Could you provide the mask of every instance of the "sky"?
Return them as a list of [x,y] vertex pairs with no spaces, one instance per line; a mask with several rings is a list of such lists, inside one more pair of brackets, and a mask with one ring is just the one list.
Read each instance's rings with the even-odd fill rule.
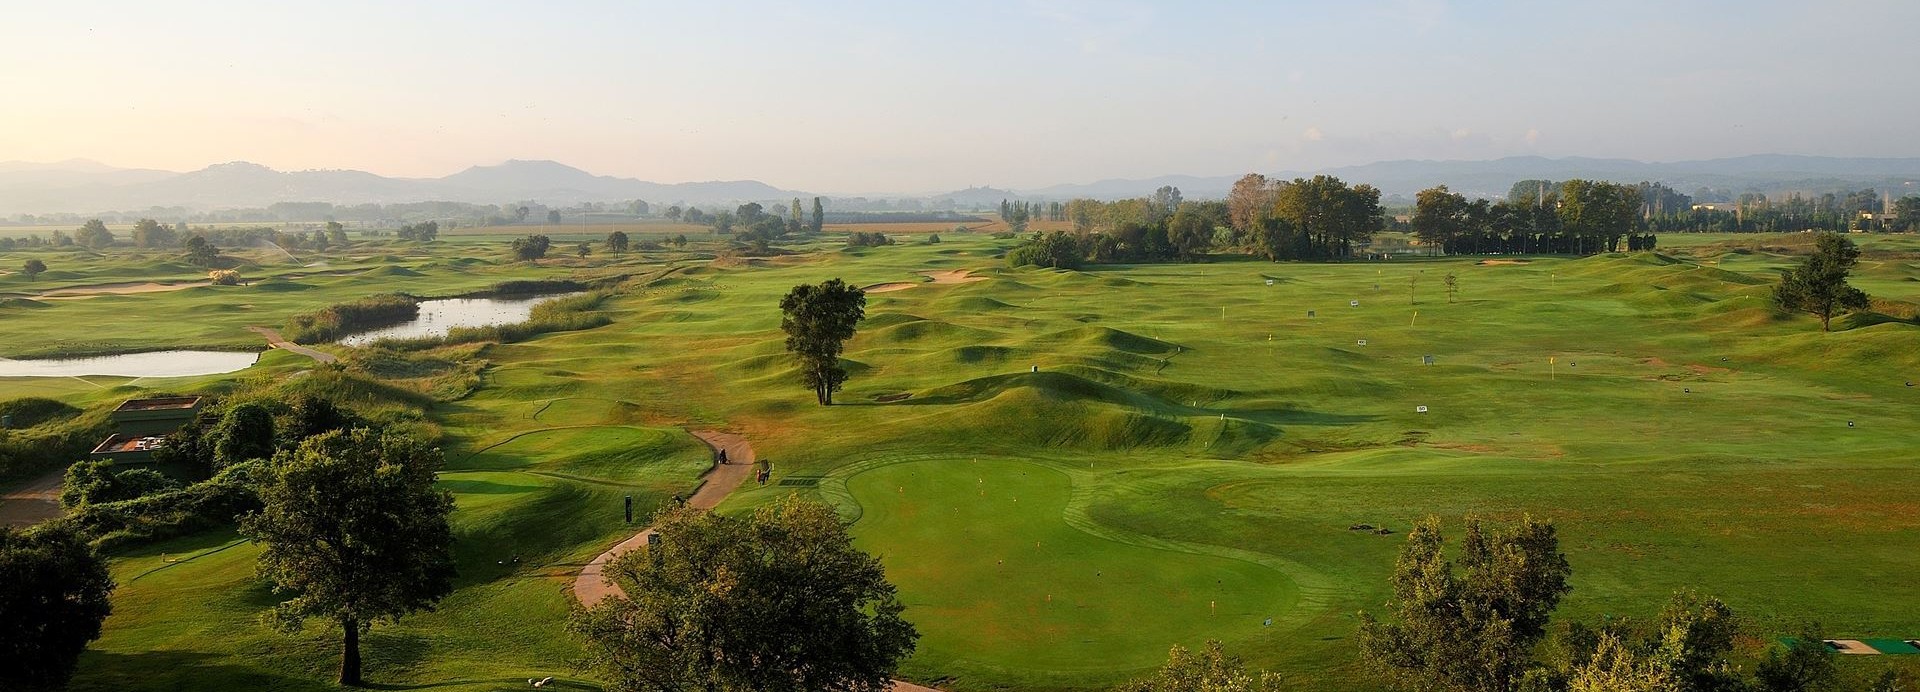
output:
[[1516,155],[1612,157],[1667,161],[1772,153],[1842,156],[1920,156],[1920,72],[1909,34],[1920,18],[1916,0],[1544,2],[1538,1],[1165,2],[1034,0],[960,2],[532,2],[48,1],[0,0],[8,8],[0,28],[0,161],[96,160],[117,166],[185,170],[241,159],[284,170],[348,167],[392,176],[435,177],[508,159],[552,159],[598,173],[665,182],[746,179],[819,192],[936,192],[980,185],[1019,189],[1111,178],[1297,171],[1394,159],[1487,159]]

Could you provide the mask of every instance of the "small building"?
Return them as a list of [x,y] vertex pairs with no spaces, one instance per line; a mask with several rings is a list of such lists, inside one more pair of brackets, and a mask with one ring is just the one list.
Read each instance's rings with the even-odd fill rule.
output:
[[116,431],[92,449],[91,457],[123,463],[135,463],[151,461],[152,451],[164,445],[166,436],[193,422],[202,404],[201,397],[166,397],[128,400],[109,414]]
[[163,436],[179,429],[192,421],[197,414],[202,402],[201,397],[167,397],[165,398],[137,399],[128,400],[115,409],[110,416],[118,435],[124,437]]

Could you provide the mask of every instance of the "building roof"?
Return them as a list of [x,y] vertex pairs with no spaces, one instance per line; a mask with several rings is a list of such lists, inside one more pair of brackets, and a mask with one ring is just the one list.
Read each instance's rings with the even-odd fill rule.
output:
[[138,452],[149,452],[165,445],[165,436],[122,436],[114,433],[104,440],[92,450],[92,454],[99,455]]
[[183,410],[195,408],[200,401],[201,397],[166,397],[164,398],[132,399],[125,402],[115,409],[115,412],[149,411],[160,410]]

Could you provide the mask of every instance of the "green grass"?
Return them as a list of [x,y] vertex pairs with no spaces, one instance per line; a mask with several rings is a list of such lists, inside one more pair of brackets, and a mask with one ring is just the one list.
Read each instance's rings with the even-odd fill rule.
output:
[[[1796,620],[1817,617],[1835,637],[1920,636],[1920,616],[1887,589],[1920,573],[1920,479],[1914,472],[1912,431],[1920,428],[1920,326],[1897,320],[1822,334],[1812,318],[1775,316],[1765,301],[1770,281],[1794,258],[1728,243],[1796,238],[1662,236],[1663,252],[1484,266],[1469,258],[1341,264],[1277,264],[1241,260],[1068,272],[1002,269],[997,255],[1014,242],[943,233],[943,243],[846,251],[829,239],[777,260],[687,265],[602,304],[611,325],[484,348],[480,388],[431,412],[447,436],[447,487],[458,494],[462,588],[438,612],[375,630],[370,680],[471,690],[508,689],[563,670],[578,650],[561,634],[567,573],[628,531],[616,514],[624,494],[650,504],[692,489],[706,450],[679,430],[721,426],[747,434],[784,484],[746,485],[721,510],[735,513],[795,492],[842,506],[862,547],[881,555],[924,639],[906,674],[963,690],[1102,687],[1163,661],[1168,646],[1221,638],[1232,652],[1318,689],[1370,689],[1351,652],[1355,611],[1379,607],[1400,536],[1348,530],[1361,522],[1401,531],[1424,514],[1553,518],[1576,572],[1561,617],[1648,616],[1681,585],[1722,596],[1765,638],[1793,632]],[[178,687],[195,672],[250,689],[308,689],[329,679],[331,634],[283,637],[256,624],[268,600],[251,578],[251,549],[241,546],[125,580],[106,636],[82,664],[81,689]],[[845,355],[853,376],[836,407],[815,407],[783,354],[776,301],[793,284],[840,277],[856,285],[916,280],[916,270],[976,268],[990,280],[870,295],[867,322]],[[458,287],[619,267],[538,268],[458,261],[465,244],[435,244],[399,262],[423,276],[335,277],[271,305],[279,315],[409,284]],[[1920,303],[1920,241],[1873,236],[1857,282],[1879,298]],[[84,403],[145,388],[216,386],[208,383],[0,382],[0,396],[35,393]],[[99,323],[93,298],[34,310],[36,337],[0,336],[0,354]],[[145,342],[206,346],[234,335],[172,325],[146,328]],[[173,316],[196,304],[182,292],[129,297],[127,309]],[[157,554],[119,557],[115,574],[132,576],[160,566]],[[277,358],[240,376],[285,376],[302,365]],[[217,535],[176,542],[174,555],[224,545]],[[1459,276],[1458,300],[1449,304],[1440,277]]]

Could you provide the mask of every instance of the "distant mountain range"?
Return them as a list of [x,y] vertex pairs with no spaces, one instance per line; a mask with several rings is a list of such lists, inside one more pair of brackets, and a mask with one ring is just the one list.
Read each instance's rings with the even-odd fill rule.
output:
[[[144,169],[122,169],[84,159],[51,163],[0,162],[0,214],[134,211],[157,207],[185,207],[202,210],[265,207],[279,202],[384,203],[447,201],[493,204],[532,200],[552,205],[641,199],[657,204],[729,205],[746,201],[775,201],[813,195],[749,180],[668,184],[593,174],[552,161],[508,161],[494,166],[477,166],[442,178],[392,178],[355,170],[279,171],[245,161],[221,164],[186,173]],[[1321,170],[1269,173],[1269,177],[1292,178],[1324,173],[1379,187],[1388,198],[1409,199],[1419,190],[1441,183],[1471,196],[1499,197],[1517,180],[1587,178],[1623,182],[1658,181],[1689,194],[1702,187],[1724,192],[1822,192],[1870,186],[1899,195],[1920,194],[1920,158],[1844,158],[1776,155],[1758,155],[1714,160],[1650,163],[1623,159],[1518,157],[1479,161],[1389,161]],[[980,187],[933,195],[888,195],[947,203],[961,209],[990,208],[1003,199],[1062,200],[1083,197],[1106,199],[1144,196],[1165,185],[1177,186],[1188,199],[1223,198],[1239,175],[1207,176],[1172,175],[1146,179],[1113,179],[1022,190]]]
[[181,206],[197,209],[258,208],[281,202],[327,202],[342,204],[448,201],[493,204],[532,200],[554,205],[639,199],[660,203],[714,204],[806,196],[754,181],[722,181],[669,184],[591,174],[553,161],[509,161],[495,166],[478,166],[441,178],[391,178],[356,170],[279,171],[246,161],[220,164],[187,173],[117,168],[91,161],[75,160],[49,164],[0,162],[0,214],[109,211]]

